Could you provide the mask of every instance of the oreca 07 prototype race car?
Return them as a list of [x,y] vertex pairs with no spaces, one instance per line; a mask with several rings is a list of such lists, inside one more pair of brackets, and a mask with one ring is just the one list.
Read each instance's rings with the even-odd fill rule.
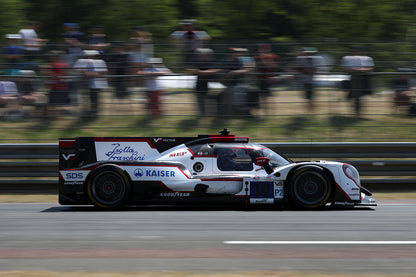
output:
[[358,205],[375,206],[375,200],[371,197],[371,193],[360,185],[360,178],[357,169],[351,165],[343,163],[326,161],[312,162],[294,162],[264,146],[249,142],[249,138],[231,135],[225,130],[218,135],[200,135],[196,137],[89,137],[63,138],[59,140],[59,202],[63,205],[93,205],[105,209],[113,209],[132,204],[206,204],[210,203],[223,204],[228,203],[277,205],[278,204],[291,204],[303,209],[317,209],[327,205],[333,205],[353,207]]

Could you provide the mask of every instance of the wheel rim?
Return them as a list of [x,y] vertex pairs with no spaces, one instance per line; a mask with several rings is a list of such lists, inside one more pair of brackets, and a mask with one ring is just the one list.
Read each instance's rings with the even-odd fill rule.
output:
[[311,206],[324,204],[328,196],[329,188],[328,182],[325,177],[318,173],[314,172],[305,172],[296,178],[294,188],[294,192],[295,196],[302,204]]
[[92,187],[92,194],[94,198],[98,203],[109,206],[117,205],[123,201],[126,192],[126,188],[125,183],[122,177],[118,174],[105,172],[100,174],[93,180]]

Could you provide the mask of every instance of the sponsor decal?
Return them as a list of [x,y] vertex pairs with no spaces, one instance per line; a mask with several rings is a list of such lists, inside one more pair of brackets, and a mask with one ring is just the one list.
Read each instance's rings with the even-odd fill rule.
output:
[[75,181],[73,182],[64,182],[64,185],[81,185],[84,183],[82,182]]
[[134,175],[139,178],[143,176],[144,174],[143,170],[141,168],[137,168],[136,170],[135,168]]
[[190,193],[188,192],[164,192],[160,193],[160,196],[163,197],[189,197],[190,195]]
[[263,198],[259,199],[255,199],[251,198],[250,200],[250,204],[274,204],[274,199],[265,199]]
[[147,165],[143,166],[139,165],[130,166],[130,165],[125,167],[133,181],[135,180],[146,181],[155,181],[159,180],[172,181],[186,180],[190,178],[186,173],[176,166],[162,165]]
[[113,149],[105,153],[105,157],[106,155],[110,161],[134,160],[136,161],[139,160],[143,160],[145,159],[145,155],[141,155],[138,151],[134,149],[134,147],[122,145],[119,143],[112,143]]
[[65,171],[60,171],[60,173],[63,178],[65,182],[80,182],[85,181],[89,172],[88,170],[79,170],[75,171],[71,170],[63,170]]
[[253,202],[260,204],[264,203],[265,205],[268,201],[268,199],[253,199]]
[[134,171],[134,176],[138,178],[145,177],[166,177],[170,178],[172,177],[176,177],[176,172],[172,170],[166,170],[148,169],[136,168]]
[[76,154],[69,154],[65,155],[67,154],[62,154],[62,156],[66,161],[71,160],[75,160]]
[[174,138],[153,138],[154,142],[158,143],[159,142],[174,142],[177,140]]
[[275,186],[279,187],[283,187],[283,182],[281,181],[275,181],[275,184],[274,182]]
[[69,173],[65,173],[65,180],[83,180],[84,178],[84,173],[80,172],[67,172]]
[[175,171],[167,170],[157,170],[147,169],[149,170],[145,170],[145,176],[150,177],[175,177]]
[[141,161],[146,159],[150,159],[154,156],[159,154],[158,150],[152,147],[149,143],[149,141],[119,141],[116,140],[112,141],[96,141],[95,144],[97,161]]
[[189,152],[184,151],[186,152],[180,152],[172,153],[168,156],[171,158],[176,157],[181,157],[187,154]]
[[350,202],[334,202],[334,205],[339,205],[350,206],[354,206],[354,203]]

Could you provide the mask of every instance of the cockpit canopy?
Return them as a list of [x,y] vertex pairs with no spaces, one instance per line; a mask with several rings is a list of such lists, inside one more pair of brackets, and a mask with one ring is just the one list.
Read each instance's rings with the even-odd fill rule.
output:
[[220,171],[252,171],[257,157],[266,157],[270,159],[270,164],[273,169],[285,165],[290,164],[290,161],[268,148],[259,144],[249,143],[206,143],[208,144],[194,145],[190,147],[195,156],[208,156],[217,158],[217,166]]

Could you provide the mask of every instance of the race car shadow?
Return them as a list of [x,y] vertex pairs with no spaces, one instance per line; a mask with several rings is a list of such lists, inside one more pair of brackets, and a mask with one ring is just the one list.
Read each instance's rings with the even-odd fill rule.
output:
[[156,211],[244,211],[275,210],[279,210],[275,208],[265,207],[254,209],[250,209],[241,207],[219,206],[187,206],[189,205],[181,206],[159,205],[147,205],[145,206],[127,206],[122,208],[111,210],[107,210],[92,206],[64,206],[52,207],[42,211],[43,212],[120,212],[135,211],[139,212]]
[[301,209],[294,207],[266,206],[236,206],[206,205],[202,206],[192,205],[175,206],[169,205],[148,205],[142,206],[128,206],[113,210],[106,210],[91,206],[58,206],[49,208],[40,212],[48,213],[67,212],[126,212],[135,211],[139,212],[160,211],[202,211],[200,212],[209,211],[230,211],[251,212],[270,211],[274,212],[279,211],[294,211],[313,212],[336,211],[342,210],[343,211],[353,211],[362,210],[375,211],[374,207],[342,207],[326,206],[320,209],[310,210]]

